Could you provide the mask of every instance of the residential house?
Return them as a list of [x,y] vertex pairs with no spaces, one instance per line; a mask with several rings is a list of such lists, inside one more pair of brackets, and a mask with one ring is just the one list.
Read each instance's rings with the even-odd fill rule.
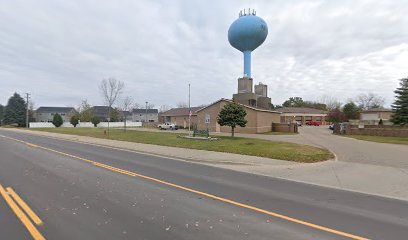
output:
[[[109,111],[109,107],[107,106],[93,106],[91,109],[93,116],[98,117],[101,122],[107,122],[108,120]],[[114,110],[111,106],[111,114],[113,110],[114,112]]]
[[137,122],[158,122],[159,119],[158,114],[158,109],[133,109],[132,114],[132,121]]
[[36,122],[52,122],[55,114],[58,113],[62,118],[64,122],[69,122],[71,117],[75,114],[77,114],[77,111],[72,107],[39,107],[35,112],[34,116]]
[[383,124],[385,122],[389,123],[390,118],[391,120],[392,111],[393,113],[392,109],[380,108],[373,108],[371,109],[365,110],[360,113],[360,123],[366,124],[369,125],[371,124],[374,125],[378,124],[381,118],[383,120]]
[[160,114],[160,122],[170,122],[175,124],[176,125],[186,128],[188,127],[189,119],[189,114],[191,108],[191,118],[190,123],[192,124],[198,122],[196,121],[197,115],[197,110],[201,109],[203,107],[194,107],[188,108],[173,108]]

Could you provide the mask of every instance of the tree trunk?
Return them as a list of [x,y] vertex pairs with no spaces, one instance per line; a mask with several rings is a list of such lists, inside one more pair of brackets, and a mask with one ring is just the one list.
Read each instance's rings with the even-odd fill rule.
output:
[[108,114],[108,127],[107,136],[109,139],[109,131],[110,119],[111,115],[110,117],[111,113],[111,108],[109,105]]
[[236,127],[231,127],[232,131],[231,132],[232,135],[230,136],[234,137],[234,128]]

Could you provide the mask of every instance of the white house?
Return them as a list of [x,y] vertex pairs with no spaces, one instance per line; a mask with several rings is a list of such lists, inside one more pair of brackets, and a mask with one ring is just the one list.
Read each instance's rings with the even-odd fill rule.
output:
[[158,122],[158,109],[133,109],[132,114],[132,121],[137,122]]

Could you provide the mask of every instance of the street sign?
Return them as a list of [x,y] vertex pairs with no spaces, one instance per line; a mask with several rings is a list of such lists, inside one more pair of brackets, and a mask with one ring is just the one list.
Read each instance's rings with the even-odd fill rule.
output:
[[206,124],[210,124],[210,114],[205,114],[205,122]]

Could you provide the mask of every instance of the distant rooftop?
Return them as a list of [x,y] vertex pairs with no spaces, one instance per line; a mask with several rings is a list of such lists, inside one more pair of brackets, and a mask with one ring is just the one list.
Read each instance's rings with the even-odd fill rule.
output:
[[362,111],[364,112],[392,112],[392,109],[382,108],[372,108],[370,109]]
[[[146,113],[146,109],[133,109],[133,111],[132,112],[136,114],[144,114]],[[150,114],[158,113],[158,109],[147,109],[147,113]]]
[[76,110],[72,107],[40,107],[35,111],[38,112],[43,112],[60,113],[67,113],[73,111],[75,111]]
[[[185,116],[189,115],[189,109],[188,107],[186,108],[173,108],[167,111],[162,113],[161,116]],[[197,115],[196,112],[198,110],[202,108],[203,107],[191,107],[192,115]]]
[[318,109],[310,108],[292,107],[285,107],[283,108],[279,108],[275,110],[284,113],[299,113],[306,114],[304,113],[315,114],[326,114],[327,112],[328,111]]

